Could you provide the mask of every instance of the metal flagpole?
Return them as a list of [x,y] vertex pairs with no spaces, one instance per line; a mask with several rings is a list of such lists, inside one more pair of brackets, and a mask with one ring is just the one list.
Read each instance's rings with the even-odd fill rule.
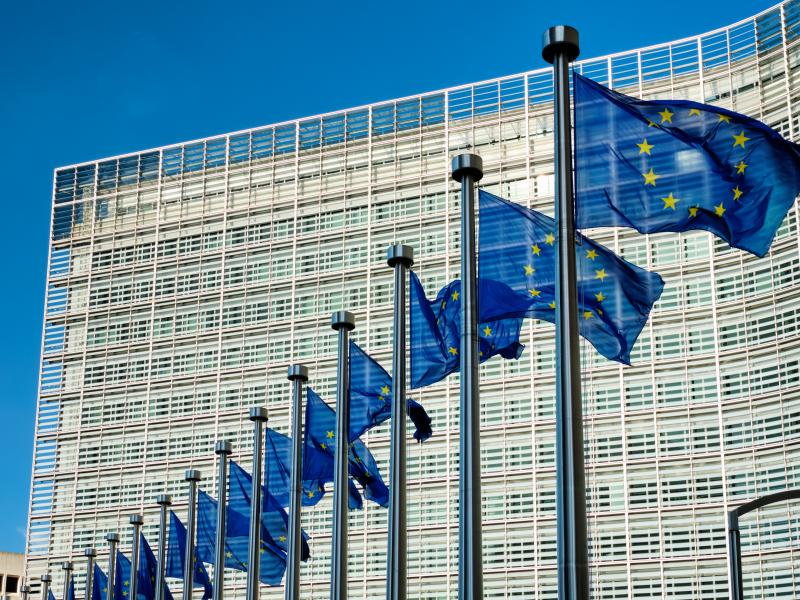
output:
[[160,505],[157,567],[156,595],[155,600],[165,600],[165,586],[166,550],[167,524],[167,509],[173,503],[170,495],[162,494],[157,496],[156,502]]
[[249,418],[254,424],[254,433],[251,502],[247,574],[246,600],[259,600],[259,581],[261,537],[262,489],[263,439],[264,425],[268,420],[266,407],[252,407],[249,414]]
[[406,503],[406,299],[407,271],[413,264],[414,254],[412,246],[394,245],[387,249],[387,263],[394,271],[394,302],[393,325],[394,329],[392,371],[392,389],[390,459],[390,481],[389,486],[390,496],[388,530],[386,600],[405,600],[407,591],[407,526]]
[[347,600],[348,507],[349,445],[349,334],[355,327],[354,314],[346,311],[338,311],[332,314],[331,327],[338,332],[337,396],[336,407],[336,439],[334,475],[333,528],[331,563],[331,585],[330,600]]
[[458,584],[460,600],[483,600],[483,587],[481,511],[479,364],[479,341],[477,329],[477,277],[475,231],[475,183],[481,179],[483,174],[482,158],[474,154],[460,154],[452,160],[452,178],[461,183],[461,299],[462,303],[460,353],[460,467],[459,490],[459,563]]
[[292,457],[290,509],[289,514],[289,541],[287,557],[287,569],[285,589],[285,600],[300,600],[299,591],[300,582],[301,536],[301,529],[302,461],[302,386],[308,379],[308,368],[301,364],[295,364],[288,367],[288,378],[292,383],[292,432],[293,448]]
[[555,167],[555,185],[558,256],[556,267],[556,352],[557,360],[556,447],[558,595],[561,600],[583,600],[589,598],[588,555],[583,447],[583,430],[576,274],[572,150],[571,130],[569,65],[579,54],[578,32],[570,26],[556,26],[544,31],[542,57],[553,66],[554,75]]
[[743,587],[743,579],[741,555],[741,541],[739,525],[739,513],[735,510],[728,512],[728,548],[729,580],[730,600],[743,600],[744,596]]
[[62,564],[62,569],[64,573],[63,599],[67,600],[68,591],[70,582],[72,578],[72,574],[73,566],[72,562],[67,561]]
[[48,595],[50,585],[52,578],[49,573],[45,573],[40,577],[41,585],[41,600],[48,600]]
[[84,551],[84,555],[87,560],[87,568],[85,588],[85,600],[92,600],[93,590],[94,567],[94,563],[96,555],[96,552],[94,548],[86,548]]
[[225,441],[217,441],[215,445],[215,453],[219,456],[218,475],[218,500],[216,530],[215,549],[214,577],[212,595],[212,600],[223,600],[224,590],[225,546],[227,515],[227,499],[228,483],[227,466],[228,458],[232,451],[232,443]]
[[117,545],[120,539],[118,533],[114,532],[110,532],[105,535],[110,547],[109,551],[108,576],[107,585],[106,600],[114,600],[116,563],[116,555]]
[[130,600],[137,600],[138,590],[139,552],[140,554],[140,531],[144,521],[142,514],[134,514],[129,516],[129,522],[133,529],[133,538],[132,543],[130,595]]
[[184,558],[184,575],[183,600],[191,600],[193,589],[193,579],[195,560],[195,531],[197,499],[197,484],[201,478],[201,474],[199,470],[191,469],[185,470],[185,480],[189,483],[188,506],[186,529],[186,544]]
[[26,584],[20,587],[20,596],[21,600],[29,600],[30,586]]

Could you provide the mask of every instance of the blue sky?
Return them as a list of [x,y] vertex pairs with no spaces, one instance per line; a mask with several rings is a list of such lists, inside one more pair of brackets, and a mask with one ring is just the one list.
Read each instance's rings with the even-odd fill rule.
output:
[[6,2],[0,24],[0,163],[6,234],[0,237],[2,289],[0,307],[6,317],[0,349],[0,390],[3,490],[0,499],[0,551],[23,551],[28,497],[53,168],[57,166],[99,158],[524,71],[545,65],[540,57],[540,33],[548,26],[564,22],[580,29],[583,58],[684,37],[732,23],[775,4],[765,0],[707,1],[673,0],[668,3],[573,1],[437,2],[410,0],[403,2],[152,2],[123,3],[103,2],[45,2]]

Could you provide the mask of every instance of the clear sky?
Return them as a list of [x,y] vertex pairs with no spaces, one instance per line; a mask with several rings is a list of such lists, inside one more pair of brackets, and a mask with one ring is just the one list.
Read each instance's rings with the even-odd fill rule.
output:
[[2,486],[0,497],[0,551],[24,551],[50,213],[52,174],[55,167],[486,79],[544,66],[540,53],[540,35],[548,25],[567,23],[579,28],[583,58],[698,34],[739,20],[777,3],[770,0],[672,0],[666,4],[628,0],[573,1],[509,0],[497,2],[376,1],[214,2],[203,1],[69,2],[44,0],[37,2],[4,2],[0,22],[0,174],[6,233],[0,237],[0,307],[5,318],[0,337],[0,423]]

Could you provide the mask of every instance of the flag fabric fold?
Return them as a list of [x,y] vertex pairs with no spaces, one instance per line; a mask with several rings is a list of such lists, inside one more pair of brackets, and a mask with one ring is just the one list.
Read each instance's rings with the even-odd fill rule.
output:
[[[428,300],[423,287],[417,275],[411,271],[410,284],[410,301],[411,359],[411,388],[419,388],[436,383],[450,374],[458,371],[460,367],[461,306],[461,280],[455,280],[441,289],[433,301]],[[523,318],[508,318],[478,323],[479,343],[479,359],[482,363],[496,355],[509,359],[519,359],[525,347],[519,342]]]
[[[187,532],[184,525],[174,511],[170,511],[170,520],[166,566],[166,576],[183,580],[185,568],[185,553],[187,541]],[[194,551],[195,556],[193,578],[193,587],[203,587],[204,591],[203,598],[206,600],[211,597],[212,588],[209,576],[201,560],[197,556],[197,547]]]
[[94,565],[93,582],[93,586],[91,600],[106,600],[108,587],[108,578],[100,566],[95,563]]
[[707,230],[733,246],[763,257],[767,253],[777,230],[800,190],[800,146],[786,140],[777,132],[755,119],[721,108],[685,100],[641,100],[618,93],[576,73],[574,77],[576,172],[576,224],[579,229],[603,226],[630,227],[644,233]]
[[[391,418],[392,390],[392,379],[385,369],[351,340],[350,345],[350,429],[349,436],[351,441],[358,439],[363,433]],[[414,438],[421,442],[432,436],[431,421],[423,407],[413,400],[407,399],[407,413],[415,426]]]
[[131,571],[132,567],[131,562],[123,553],[117,550],[115,573],[114,596],[115,600],[127,600],[130,595],[131,579],[132,575]]
[[[480,190],[479,276],[479,321],[517,317],[529,317],[554,322],[556,303],[556,227],[553,218]],[[660,276],[625,261],[608,249],[579,234],[575,245],[580,333],[606,358],[629,364],[631,350],[664,286]]]
[[[268,427],[265,438],[265,457],[267,488],[280,506],[289,506],[291,489],[292,445],[291,438]],[[318,503],[324,494],[323,482],[317,479],[308,479],[304,471],[302,481],[302,504],[306,506],[312,506]],[[312,455],[308,457],[308,463],[326,462],[326,456],[314,447],[309,447],[305,450]]]
[[[158,571],[157,566],[157,560],[152,550],[143,533],[140,532],[139,565],[137,595],[138,599],[143,600],[155,600],[156,592],[156,580]],[[168,586],[165,581],[164,595],[166,600],[173,600],[172,594]]]

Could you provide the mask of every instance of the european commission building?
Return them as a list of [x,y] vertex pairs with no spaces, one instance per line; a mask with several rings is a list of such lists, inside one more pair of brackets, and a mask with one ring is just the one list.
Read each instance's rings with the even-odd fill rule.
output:
[[[105,532],[120,531],[124,553],[130,553],[129,513],[143,512],[150,545],[157,539],[157,493],[172,493],[177,513],[185,518],[187,493],[183,473],[189,466],[202,470],[201,488],[216,496],[214,440],[233,441],[233,458],[249,470],[253,443],[247,408],[265,404],[273,428],[288,433],[291,397],[286,365],[301,361],[311,369],[310,385],[331,403],[335,397],[336,333],[329,327],[332,310],[348,309],[356,314],[355,340],[388,369],[391,364],[392,271],[385,263],[386,248],[395,240],[415,247],[417,271],[430,297],[459,273],[458,185],[450,179],[450,157],[468,151],[483,156],[485,188],[495,194],[553,214],[552,72],[541,70],[56,170],[27,549],[27,577],[35,587],[44,570],[53,571],[55,596],[61,598],[60,562],[75,561],[78,595],[83,593],[84,548],[94,545],[105,568]],[[792,208],[768,255],[760,260],[704,233],[645,235],[622,229],[589,232],[624,258],[663,275],[667,286],[634,350],[631,368],[607,361],[582,341],[586,457],[592,590],[594,598],[728,598],[725,511],[763,494],[800,486],[800,225]],[[548,322],[526,321],[521,360],[493,359],[480,367],[485,598],[555,598],[554,329]],[[625,93],[646,98],[684,98],[714,104],[756,117],[797,142],[800,135],[800,0],[791,0],[732,26],[680,41],[574,63],[579,72]],[[411,394],[430,412],[435,434],[428,442],[409,447],[409,597],[429,599],[456,598],[458,482],[458,376]],[[800,525],[796,505],[780,504],[754,513],[741,522],[747,598],[800,598]],[[350,512],[350,597],[384,598],[387,510],[366,502],[363,510]],[[302,514],[313,554],[302,570],[302,597],[329,597],[331,495]],[[388,479],[388,423],[364,436]],[[229,597],[243,597],[245,574],[228,571]],[[262,598],[282,598],[283,588],[262,587]]]

